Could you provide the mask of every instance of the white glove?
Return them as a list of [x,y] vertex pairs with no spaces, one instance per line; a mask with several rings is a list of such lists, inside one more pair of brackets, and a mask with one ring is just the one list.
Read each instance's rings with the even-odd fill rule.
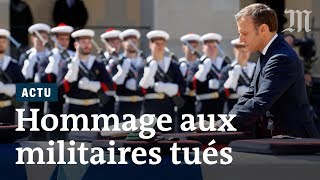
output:
[[109,66],[113,66],[113,65],[115,61],[113,58],[109,60],[108,63]]
[[130,69],[131,63],[132,62],[128,59],[126,59],[123,63],[121,67],[121,65],[117,65],[117,69],[118,69],[117,73],[112,77],[112,79],[117,85],[121,85],[123,84],[128,73]]
[[233,69],[228,72],[228,76],[229,76],[227,80],[224,84],[224,88],[228,89],[232,88],[230,89],[236,90],[238,83],[239,78],[241,73],[241,66],[239,65],[235,65],[235,67]]
[[165,93],[170,97],[171,97],[177,94],[179,89],[178,85],[173,83],[165,83],[164,88],[164,93]]
[[161,82],[160,80],[158,83],[157,81],[154,85],[154,91],[158,93],[163,93],[164,91],[165,83]]
[[154,77],[156,73],[158,66],[156,62],[155,61],[151,61],[149,65],[149,66],[144,68],[144,74],[142,78],[139,83],[139,84],[141,87],[146,89],[150,87],[153,87],[155,82]]
[[58,75],[59,67],[59,60],[58,55],[54,55],[52,56],[51,56],[47,59],[49,59],[49,63],[46,68],[45,71],[45,73],[49,74],[54,73],[52,74]]
[[68,64],[68,69],[75,71],[79,71],[79,67],[80,61],[77,57],[73,57],[71,63]]
[[0,93],[4,93],[3,89],[5,85],[1,80],[0,82]]
[[89,81],[89,79],[85,77],[84,77],[80,79],[78,83],[78,88],[80,89],[87,90],[97,93],[98,91],[101,87],[101,85],[99,81]]
[[153,60],[149,63],[149,67],[145,67],[149,69],[147,71],[148,76],[146,77],[150,76],[154,77],[154,75],[155,75],[158,68],[158,65],[156,61],[154,60]]
[[54,48],[51,50],[54,55],[56,55],[60,54],[60,52],[58,48]]
[[130,90],[135,91],[137,90],[137,83],[136,79],[132,78],[131,78],[127,80],[125,84],[125,87]]
[[[115,60],[111,59],[108,61],[108,63],[105,67],[108,72],[112,72],[111,71],[113,67],[113,61]],[[111,61],[112,61],[112,62],[111,63]]]
[[206,77],[209,72],[210,72],[211,66],[211,62],[210,60],[205,60],[201,65],[200,63],[199,68],[195,75],[195,78],[199,80],[201,82],[203,82],[208,78]]
[[208,83],[210,83],[208,85],[210,89],[214,89],[215,90],[219,88],[219,81],[216,79],[210,79]]
[[241,66],[238,64],[236,65],[235,65],[233,69],[234,73],[234,74],[239,75],[241,74],[242,70]]
[[6,95],[11,97],[15,95],[16,91],[16,87],[15,84],[2,84],[4,83],[0,81],[0,93],[6,94]]
[[80,63],[78,59],[75,57],[74,57],[71,62],[71,63],[68,64],[68,69],[69,69],[64,79],[71,83],[77,81],[78,77],[79,67],[79,63]]
[[241,96],[246,93],[249,89],[247,86],[241,85],[243,86],[238,86],[237,89],[236,93]]
[[28,57],[29,58],[25,60],[24,63],[22,70],[22,74],[24,75],[25,79],[32,79],[34,74],[34,67],[37,61],[37,58],[36,53],[34,50],[33,53],[32,51]]
[[139,85],[140,86],[145,89],[150,88],[148,87],[153,87],[155,84],[155,79],[153,78],[148,78],[144,77],[140,80]]
[[154,91],[158,93],[164,93],[168,95],[170,97],[171,97],[177,94],[178,92],[178,85],[173,83],[169,83],[157,82],[154,87]]

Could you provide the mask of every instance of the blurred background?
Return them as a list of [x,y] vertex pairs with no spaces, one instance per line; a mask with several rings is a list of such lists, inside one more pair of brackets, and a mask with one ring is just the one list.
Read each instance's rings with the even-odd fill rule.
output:
[[[13,37],[22,44],[24,51],[29,48],[29,42],[28,27],[35,23],[45,23],[53,27],[62,22],[77,29],[86,28],[93,29],[96,33],[95,40],[103,47],[99,36],[109,28],[124,30],[130,28],[134,28],[140,31],[142,35],[140,44],[142,50],[148,54],[148,41],[145,36],[150,30],[159,29],[167,31],[170,35],[170,39],[168,42],[168,48],[175,53],[178,58],[182,56],[180,37],[191,32],[202,35],[211,32],[220,33],[223,37],[221,46],[224,50],[226,55],[233,59],[232,47],[230,41],[238,37],[238,32],[234,16],[239,10],[248,5],[257,2],[267,4],[277,12],[279,23],[279,33],[290,26],[290,21],[289,14],[284,13],[286,9],[289,10],[311,11],[309,21],[311,32],[304,31],[305,15],[300,19],[303,25],[301,32],[294,31],[290,33],[295,39],[292,47],[297,51],[307,70],[305,76],[308,93],[316,115],[320,117],[320,60],[316,60],[320,53],[320,13],[319,9],[320,5],[320,0],[211,0],[100,0],[0,0],[0,28],[4,28],[10,30]],[[18,58],[20,54],[12,44],[9,52],[14,58]],[[298,16],[295,14],[292,28],[297,29]],[[254,54],[251,60],[256,61],[257,59]]]
[[[73,21],[80,27],[85,27],[95,30],[96,34],[96,39],[99,40],[99,35],[103,33],[107,28],[113,28],[121,30],[129,28],[135,28],[141,31],[142,35],[141,42],[142,49],[147,50],[148,43],[145,34],[149,31],[155,29],[161,29],[169,32],[170,36],[168,47],[178,56],[182,55],[179,38],[184,34],[192,32],[200,34],[204,34],[210,32],[215,32],[220,33],[223,37],[222,46],[228,55],[232,57],[230,41],[238,36],[234,14],[246,5],[257,2],[263,2],[267,4],[277,11],[279,19],[279,32],[288,27],[289,27],[289,14],[283,14],[285,9],[302,10],[313,11],[310,15],[310,27],[314,16],[314,26],[311,31],[306,34],[310,37],[312,33],[317,45],[320,43],[320,12],[315,8],[320,7],[320,1],[314,0],[279,0],[275,1],[267,0],[201,0],[197,1],[191,0],[82,0],[0,0],[0,27],[10,29],[14,38],[26,45],[27,43],[27,28],[33,23],[37,23],[41,22],[54,26],[64,20]],[[316,61],[312,66],[312,73],[317,76],[320,75],[320,61]],[[304,31],[298,32],[295,31],[291,33],[298,39],[304,37]],[[320,54],[320,48],[316,48],[317,54]],[[79,7],[79,1],[84,5]],[[305,18],[302,18],[303,23]]]
[[[269,5],[277,11],[279,18],[279,28],[280,32],[289,26],[289,14],[283,14],[285,9],[302,10],[313,11],[310,15],[310,27],[314,16],[314,28],[306,34],[310,37],[313,32],[313,37],[316,41],[316,45],[320,43],[320,13],[317,9],[320,5],[320,1],[314,0],[279,0],[275,1],[267,0],[200,0],[196,1],[192,0],[81,0],[0,0],[0,27],[9,29],[18,33],[11,32],[14,38],[26,45],[27,29],[32,23],[37,23],[41,22],[54,26],[64,19],[72,19],[78,23],[79,27],[83,26],[95,30],[97,40],[99,40],[99,35],[103,33],[106,29],[112,27],[116,29],[123,30],[129,28],[135,28],[141,31],[142,35],[141,41],[142,49],[147,50],[147,40],[144,35],[149,31],[155,29],[161,29],[167,31],[171,35],[168,46],[178,56],[182,55],[179,38],[186,33],[193,32],[201,35],[210,32],[215,32],[220,33],[223,37],[222,45],[228,55],[232,56],[230,41],[238,36],[237,30],[234,18],[234,14],[246,5],[257,2],[263,2]],[[320,61],[313,63],[312,70],[313,74],[320,75]],[[292,32],[296,38],[301,38],[305,35],[303,31],[299,32]],[[78,1],[83,2],[87,14],[87,18],[83,17],[85,15],[83,9],[78,5]],[[316,48],[318,55],[320,52],[320,48]],[[70,9],[64,7],[66,4]]]

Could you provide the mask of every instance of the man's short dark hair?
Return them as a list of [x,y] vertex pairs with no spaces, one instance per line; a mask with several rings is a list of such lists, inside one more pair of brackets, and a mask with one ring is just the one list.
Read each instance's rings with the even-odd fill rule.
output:
[[278,29],[278,20],[275,11],[268,6],[264,4],[259,3],[255,3],[245,7],[246,8],[241,9],[235,16],[237,22],[241,17],[243,17],[247,16],[251,17],[257,29],[260,25],[265,24],[269,27],[270,32],[276,32]]

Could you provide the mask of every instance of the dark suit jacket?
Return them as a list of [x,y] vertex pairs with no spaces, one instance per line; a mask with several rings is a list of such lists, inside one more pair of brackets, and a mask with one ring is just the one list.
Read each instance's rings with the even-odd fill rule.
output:
[[237,114],[236,118],[233,119],[232,124],[240,131],[251,129],[258,124],[263,129],[267,129],[267,123],[261,123],[266,115],[266,112],[274,124],[274,129],[282,134],[285,134],[298,137],[315,137],[319,136],[311,116],[308,103],[304,79],[304,73],[302,65],[296,53],[285,41],[280,34],[273,42],[272,42],[264,56],[260,56],[257,65],[253,79],[251,83],[249,91],[242,96],[237,103],[229,113],[230,114]]
[[76,30],[80,29],[84,27],[88,19],[88,13],[84,3],[82,0],[75,0],[74,5],[71,7],[68,6],[66,0],[57,0],[54,7],[53,14],[53,19],[56,25],[60,23],[64,23],[75,28]]

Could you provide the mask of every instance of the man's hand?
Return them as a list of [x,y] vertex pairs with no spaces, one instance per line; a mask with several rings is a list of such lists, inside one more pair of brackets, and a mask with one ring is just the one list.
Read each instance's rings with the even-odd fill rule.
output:
[[71,83],[77,81],[78,77],[79,67],[79,63],[80,63],[78,59],[75,57],[74,57],[71,62],[71,63],[68,64],[68,69],[69,69],[65,77],[65,81],[66,80]]
[[211,67],[211,61],[208,59],[206,60],[201,64],[199,65],[199,69],[196,73],[194,77],[200,81],[201,82],[202,82],[206,81],[207,77],[207,75],[210,71]]
[[112,77],[112,80],[118,85],[123,85],[131,66],[131,61],[129,59],[125,59],[125,60],[122,65],[117,65],[118,72]]
[[156,73],[158,67],[157,62],[153,60],[149,64],[149,66],[144,68],[144,74],[142,78],[139,83],[139,84],[141,87],[146,89],[150,87],[153,87],[155,82],[154,77]]
[[78,88],[80,89],[87,90],[97,93],[98,91],[101,87],[101,85],[99,81],[90,81],[88,78],[84,77],[80,79],[78,83]]

